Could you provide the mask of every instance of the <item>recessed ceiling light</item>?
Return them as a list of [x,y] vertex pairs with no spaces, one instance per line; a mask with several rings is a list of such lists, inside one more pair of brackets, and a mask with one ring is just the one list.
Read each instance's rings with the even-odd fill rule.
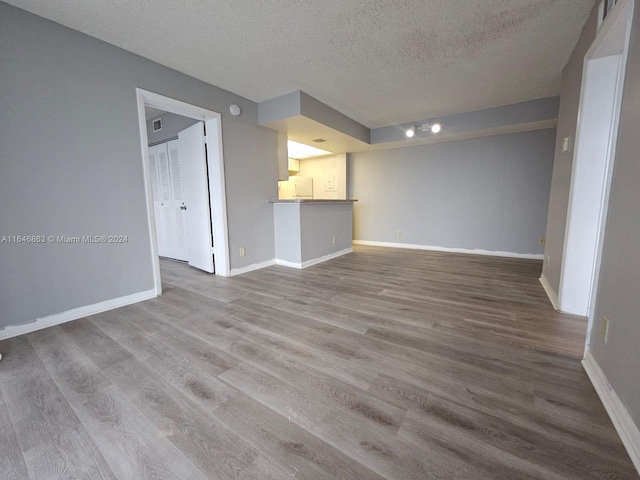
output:
[[321,156],[330,154],[334,152],[332,152],[314,147],[290,140],[288,140],[288,158],[300,159]]
[[406,135],[408,138],[412,138],[415,134],[416,128],[415,126],[410,126],[406,131]]
[[435,124],[431,125],[431,129],[432,133],[436,134],[440,132],[442,128],[442,125],[439,123],[433,123]]

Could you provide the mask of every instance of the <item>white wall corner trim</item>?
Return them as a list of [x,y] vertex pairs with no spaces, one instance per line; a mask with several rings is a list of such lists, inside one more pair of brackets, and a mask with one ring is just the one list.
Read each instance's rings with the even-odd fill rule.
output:
[[622,402],[610,385],[604,373],[590,352],[586,351],[585,356],[582,362],[583,366],[613,423],[636,469],[640,472],[640,429],[634,422],[632,418]]
[[300,263],[296,262],[292,262],[285,260],[280,259],[276,259],[275,262],[277,265],[289,267],[291,268],[302,269],[312,266],[346,254],[353,252],[353,248],[349,246],[349,248],[313,259],[305,261]]
[[476,249],[453,248],[447,247],[432,246],[416,244],[412,244],[385,242],[358,240],[353,240],[354,244],[395,248],[411,249],[437,251],[444,252],[469,254],[502,257],[542,260],[545,256],[542,254],[528,254],[511,252],[497,251],[492,251]]
[[555,293],[543,273],[539,279],[539,280],[545,291],[553,307],[557,311],[559,311],[559,307],[558,298],[557,294]]
[[39,318],[29,323],[22,324],[6,327],[0,331],[0,340],[3,340],[61,324],[81,318],[154,298],[157,296],[155,288],[150,290],[140,292],[76,308],[59,313]]
[[230,276],[233,276],[242,274],[257,270],[271,266],[276,263],[276,259],[272,259],[264,262],[257,263],[243,267],[231,269]]

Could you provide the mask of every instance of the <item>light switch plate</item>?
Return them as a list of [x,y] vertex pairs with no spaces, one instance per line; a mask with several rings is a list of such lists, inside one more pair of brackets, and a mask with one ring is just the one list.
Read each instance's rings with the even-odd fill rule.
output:
[[337,188],[336,183],[336,175],[332,174],[328,174],[326,177],[326,187],[325,191],[329,192],[332,191],[336,191]]

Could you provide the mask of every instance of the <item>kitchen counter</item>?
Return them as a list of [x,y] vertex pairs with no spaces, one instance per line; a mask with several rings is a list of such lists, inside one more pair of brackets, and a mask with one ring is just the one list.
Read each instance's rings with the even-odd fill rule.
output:
[[275,248],[277,264],[300,269],[352,252],[353,226],[353,205],[356,199],[341,200],[299,199],[272,201],[274,210]]

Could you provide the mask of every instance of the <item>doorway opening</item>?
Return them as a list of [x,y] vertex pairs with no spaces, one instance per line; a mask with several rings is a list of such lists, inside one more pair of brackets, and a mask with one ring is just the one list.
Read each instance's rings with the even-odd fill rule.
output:
[[[184,178],[184,164],[196,159],[187,158],[180,144],[180,133],[196,124],[200,124],[199,129],[204,128],[201,121],[148,107],[145,107],[149,145],[149,159],[150,163],[158,252],[160,257],[185,262],[189,262],[189,249],[193,248],[188,243],[187,213],[194,211],[187,212],[187,206],[193,203],[187,197],[192,183],[198,180],[206,185],[206,175],[196,179]],[[209,223],[212,216],[207,212]],[[214,268],[206,269],[210,274]]]
[[602,243],[605,227],[626,67],[633,15],[634,0],[619,0],[601,25],[593,43],[585,55],[572,174],[558,303],[560,311],[588,317],[587,338],[587,351],[593,323],[593,315],[602,251]]
[[[187,148],[199,149],[198,141],[192,137],[199,135],[198,130],[206,133],[206,139],[202,145],[206,152],[207,160],[203,171],[199,171],[200,177],[207,176],[206,195],[201,192],[189,201],[192,203],[192,212],[208,216],[207,222],[197,222],[197,236],[202,237],[202,225],[209,225],[209,230],[204,230],[204,234],[209,236],[208,245],[199,250],[200,261],[210,261],[215,268],[215,274],[229,277],[230,271],[227,218],[222,141],[221,118],[219,113],[141,89],[136,89],[141,145],[141,151],[147,208],[147,217],[151,247],[151,262],[154,280],[154,288],[157,295],[162,293],[156,219],[159,218],[154,205],[152,165],[151,166],[145,109],[149,107],[162,112],[172,113],[200,121],[185,130]],[[198,168],[197,164],[190,168]]]

